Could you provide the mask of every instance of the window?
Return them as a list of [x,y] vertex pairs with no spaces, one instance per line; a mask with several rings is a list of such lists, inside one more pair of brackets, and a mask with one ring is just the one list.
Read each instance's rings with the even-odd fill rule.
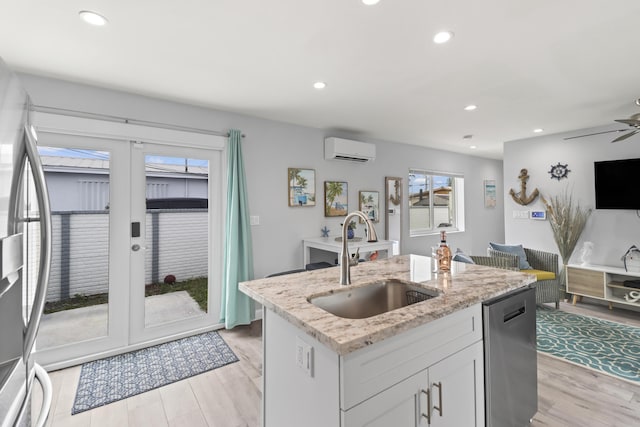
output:
[[464,231],[464,177],[459,174],[436,172],[424,170],[412,169],[409,172],[409,189],[408,193],[409,203],[409,214],[410,236],[417,236],[437,233],[441,230]]

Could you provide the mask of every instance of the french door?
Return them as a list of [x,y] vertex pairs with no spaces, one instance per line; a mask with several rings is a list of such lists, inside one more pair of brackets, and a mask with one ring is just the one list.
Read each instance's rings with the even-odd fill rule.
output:
[[53,258],[47,302],[36,346],[36,360],[48,368],[59,368],[151,345],[219,327],[221,267],[222,181],[221,149],[205,149],[187,145],[145,142],[142,138],[136,139],[41,131],[38,144],[53,211]]
[[195,329],[204,328],[219,321],[220,299],[220,253],[219,246],[209,242],[220,242],[221,220],[219,182],[221,178],[219,165],[221,153],[216,151],[140,142],[131,144],[132,171],[130,193],[131,206],[130,227],[130,261],[131,265],[130,310],[130,338],[133,343],[146,342],[180,334]]

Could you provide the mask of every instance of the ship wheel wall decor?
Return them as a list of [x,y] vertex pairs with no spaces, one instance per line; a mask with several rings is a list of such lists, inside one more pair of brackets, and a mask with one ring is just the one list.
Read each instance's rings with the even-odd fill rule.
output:
[[533,202],[539,195],[539,191],[536,187],[528,197],[526,194],[526,183],[529,179],[528,170],[523,168],[520,172],[520,174],[518,177],[521,183],[521,191],[517,193],[512,189],[510,189],[509,193],[515,202],[521,205],[527,205]]
[[559,181],[563,178],[567,178],[568,174],[571,170],[568,169],[568,164],[564,164],[564,165],[558,162],[557,165],[552,165],[550,170],[547,172],[551,175],[551,179],[556,179]]

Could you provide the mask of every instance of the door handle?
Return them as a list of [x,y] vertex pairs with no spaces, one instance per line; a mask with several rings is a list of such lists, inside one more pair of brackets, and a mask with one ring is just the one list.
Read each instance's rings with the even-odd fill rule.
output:
[[140,237],[140,222],[132,222],[131,225],[131,237]]
[[140,250],[141,249],[145,249],[143,248],[138,244],[133,244],[131,248],[132,250],[132,251],[136,252]]

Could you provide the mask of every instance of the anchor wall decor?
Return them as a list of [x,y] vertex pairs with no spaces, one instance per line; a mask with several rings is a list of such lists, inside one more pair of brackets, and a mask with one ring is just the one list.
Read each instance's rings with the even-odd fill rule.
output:
[[395,196],[390,194],[390,201],[395,205],[399,205],[401,201],[399,193],[400,193],[400,183],[397,179],[394,184]]
[[520,174],[518,177],[521,182],[521,190],[518,194],[511,188],[509,192],[515,202],[521,205],[527,205],[533,202],[539,195],[539,191],[536,187],[528,197],[526,194],[526,183],[529,179],[528,170],[526,169],[521,169]]

